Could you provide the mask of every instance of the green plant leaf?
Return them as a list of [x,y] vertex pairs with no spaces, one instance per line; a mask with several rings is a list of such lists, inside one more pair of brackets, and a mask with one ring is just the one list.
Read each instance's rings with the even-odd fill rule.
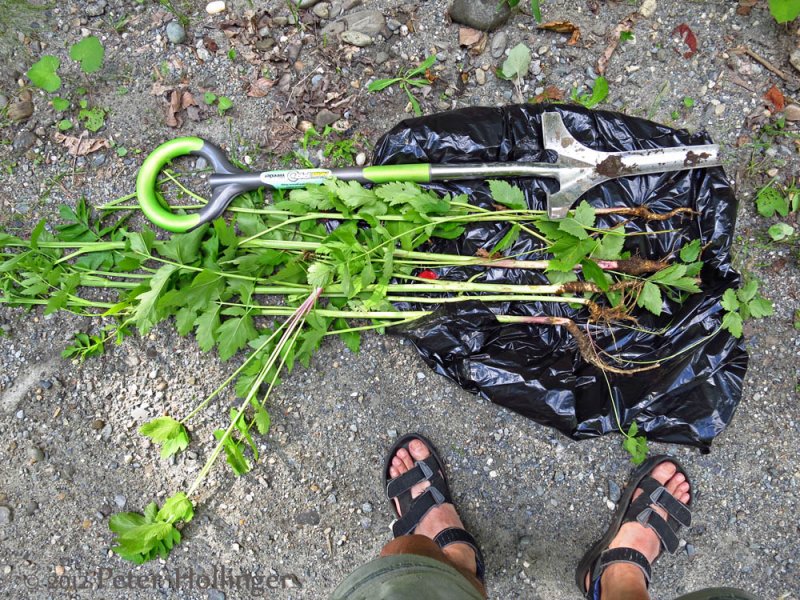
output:
[[324,288],[330,284],[333,278],[334,268],[326,263],[318,262],[314,262],[308,269],[308,284],[315,288]]
[[609,291],[611,282],[610,282],[609,277],[595,262],[590,259],[585,259],[581,261],[582,271],[586,280],[594,282],[603,292]]
[[95,35],[91,35],[71,46],[69,54],[72,59],[79,62],[83,72],[88,74],[95,72],[101,68],[103,62],[105,51],[99,39]]
[[589,235],[582,225],[575,219],[571,217],[567,217],[559,221],[559,229],[581,240],[588,238]]
[[662,311],[662,297],[661,292],[655,284],[646,280],[637,298],[637,305],[644,308],[658,317]]
[[729,331],[734,337],[739,338],[742,336],[743,330],[743,321],[738,312],[727,312],[724,316],[722,322],[721,327]]
[[786,198],[776,189],[770,185],[767,185],[758,192],[756,199],[756,204],[759,214],[764,217],[772,217],[777,213],[784,217],[788,216],[789,210],[789,204]]
[[26,74],[33,85],[48,92],[54,92],[60,88],[61,84],[61,78],[56,74],[61,62],[57,57],[50,55],[45,55],[28,70]]
[[78,118],[84,121],[84,125],[86,129],[92,132],[96,132],[105,125],[105,118],[106,112],[103,108],[95,107],[90,109],[86,108],[83,108],[79,111]]
[[602,102],[607,98],[609,92],[608,81],[600,75],[594,82],[591,95],[587,94],[583,94],[579,95],[577,89],[573,89],[571,96],[573,100],[581,104],[587,108],[593,108]]
[[746,303],[755,297],[758,291],[758,282],[754,280],[749,280],[746,284],[736,291],[736,295],[740,303]]
[[723,294],[721,301],[721,305],[726,311],[733,312],[738,311],[740,304],[736,292],[733,288],[727,288]]
[[771,301],[765,298],[759,296],[749,301],[748,304],[749,312],[753,318],[761,318],[773,315],[774,311],[773,305]]
[[57,126],[60,131],[65,131],[70,129],[73,128],[73,123],[68,119],[63,119],[58,122]]
[[493,200],[498,204],[500,204],[512,210],[527,210],[528,206],[523,193],[518,187],[514,186],[503,180],[489,180],[488,182]]
[[630,454],[632,462],[637,465],[643,463],[647,457],[649,450],[646,438],[642,435],[637,435],[639,430],[635,422],[632,422],[628,431],[625,435],[623,442],[623,448]]
[[593,258],[599,260],[615,260],[620,259],[626,237],[624,231],[624,225],[619,225],[601,236],[599,245],[592,255]]
[[164,459],[185,449],[189,443],[189,437],[188,432],[184,426],[176,420],[167,416],[159,417],[140,426],[138,431],[142,435],[149,438],[154,442],[162,447],[161,458]]
[[541,24],[542,20],[542,16],[540,6],[540,0],[530,0],[530,8],[536,22]]
[[595,210],[589,203],[584,200],[577,207],[574,212],[574,220],[584,227],[591,228],[595,226]]
[[769,0],[769,11],[778,23],[787,23],[792,21],[800,15],[800,2],[797,0]]
[[220,358],[224,361],[230,358],[250,341],[258,336],[258,334],[254,326],[249,311],[242,316],[230,318],[224,321],[217,330],[216,334],[218,341],[218,350]]
[[788,224],[782,222],[773,225],[769,227],[768,232],[773,241],[780,241],[786,239],[794,234],[794,228]]
[[694,262],[699,258],[701,250],[701,243],[699,239],[696,239],[681,248],[679,255],[681,260],[685,263],[690,263]]
[[217,99],[217,95],[211,92],[205,92],[203,96],[203,97],[205,104],[210,105],[214,104],[214,103]]
[[194,509],[193,505],[184,492],[178,492],[166,500],[157,514],[156,520],[172,524],[179,521],[190,522],[194,515]]
[[233,103],[231,99],[225,96],[219,96],[218,99],[217,109],[220,116],[224,115],[225,112],[233,107]]
[[528,71],[531,63],[531,51],[525,44],[519,43],[510,51],[508,57],[504,62],[501,69],[502,76],[506,79],[512,80],[521,81]]
[[229,436],[225,437],[225,430],[214,430],[215,439],[219,441],[224,439],[223,446],[226,456],[226,460],[236,475],[239,476],[246,474],[251,468],[249,463],[244,456],[239,445]]
[[62,112],[66,110],[71,106],[69,100],[59,97],[55,97],[57,98],[53,98],[52,103],[54,109],[59,112]]
[[261,404],[255,401],[252,404],[254,408],[254,420],[257,428],[260,434],[265,435],[268,433],[271,425],[271,419],[268,412]]
[[164,317],[163,313],[158,310],[158,300],[168,287],[171,278],[178,269],[177,265],[169,264],[163,264],[153,275],[150,279],[150,283],[149,290],[139,295],[137,299],[138,303],[134,311],[133,320],[142,335],[146,333],[158,322]]

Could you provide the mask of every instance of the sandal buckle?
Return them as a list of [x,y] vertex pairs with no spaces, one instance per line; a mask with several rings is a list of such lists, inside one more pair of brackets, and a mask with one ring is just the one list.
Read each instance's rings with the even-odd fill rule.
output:
[[660,505],[660,499],[663,494],[668,492],[663,486],[660,486],[654,490],[650,495],[651,502]]
[[431,494],[436,504],[436,505],[440,505],[446,502],[446,498],[439,489],[434,486],[429,486],[428,490]]
[[640,524],[646,527],[649,527],[649,521],[650,517],[654,512],[652,508],[648,507],[640,512],[637,516],[636,519]]

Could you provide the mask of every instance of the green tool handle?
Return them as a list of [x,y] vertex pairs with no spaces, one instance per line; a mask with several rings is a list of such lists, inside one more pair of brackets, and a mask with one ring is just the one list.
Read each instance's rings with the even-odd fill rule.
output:
[[[329,179],[352,180],[364,183],[383,183],[393,181],[406,181],[422,183],[431,181],[431,166],[427,164],[414,164],[342,168],[329,170],[313,168],[252,173],[233,166],[220,148],[198,137],[182,137],[165,142],[148,155],[137,174],[136,192],[139,203],[146,216],[158,227],[173,232],[185,232],[219,217],[235,197],[244,192],[262,187],[274,189],[290,189],[322,184]],[[194,155],[204,157],[213,168],[209,181],[212,192],[211,201],[196,214],[175,214],[165,207],[157,194],[156,185],[159,173],[171,160],[186,155]]]

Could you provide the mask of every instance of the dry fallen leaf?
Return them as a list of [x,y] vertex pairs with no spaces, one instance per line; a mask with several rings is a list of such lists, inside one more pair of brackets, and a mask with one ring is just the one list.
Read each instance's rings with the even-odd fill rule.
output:
[[631,31],[634,25],[643,15],[637,12],[629,15],[616,26],[610,35],[609,43],[606,48],[598,59],[596,64],[595,71],[600,75],[604,75],[610,60],[620,42],[620,35],[622,31]]
[[253,97],[266,97],[270,90],[275,85],[276,81],[275,80],[262,77],[251,83],[246,96]]
[[758,0],[739,0],[739,3],[736,12],[737,15],[746,16],[750,15],[753,7],[757,4]]
[[459,45],[465,47],[469,47],[479,43],[483,37],[485,37],[485,32],[467,27],[462,27],[459,28],[458,36],[459,40]]
[[673,35],[677,33],[689,49],[681,55],[686,59],[691,58],[697,51],[697,39],[691,28],[685,23],[680,23],[672,32]]
[[567,41],[567,45],[575,45],[579,41],[581,34],[580,30],[578,26],[569,21],[552,21],[539,25],[538,28],[541,29],[571,35],[570,39]]
[[532,100],[533,103],[539,103],[553,101],[559,101],[563,100],[563,93],[560,89],[553,85],[549,85],[545,87],[543,92],[535,96]]
[[772,106],[774,108],[774,112],[779,112],[783,110],[786,104],[784,96],[780,90],[778,89],[776,85],[773,85],[763,96]]
[[111,147],[108,140],[100,138],[91,139],[65,135],[57,131],[54,135],[54,140],[58,143],[64,145],[67,149],[68,153],[74,156],[84,156],[93,153],[102,149],[106,149]]

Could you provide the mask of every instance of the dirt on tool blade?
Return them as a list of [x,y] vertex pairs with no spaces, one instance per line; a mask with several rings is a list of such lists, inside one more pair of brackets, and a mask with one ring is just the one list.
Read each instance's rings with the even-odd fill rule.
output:
[[[757,211],[755,196],[770,181],[789,186],[799,169],[797,24],[775,24],[764,1],[741,15],[736,2],[548,0],[540,4],[545,21],[571,21],[581,32],[579,44],[568,45],[569,35],[537,29],[524,1],[489,33],[461,37],[444,1],[343,0],[290,2],[229,0],[220,14],[206,13],[206,2],[98,0],[49,2],[0,1],[0,226],[27,237],[41,218],[58,219],[58,205],[99,204],[132,193],[137,170],[147,152],[171,137],[195,135],[216,142],[240,162],[260,170],[299,164],[298,156],[324,169],[335,165],[336,149],[346,166],[365,161],[381,133],[413,114],[408,95],[395,84],[370,94],[369,83],[399,75],[436,53],[423,85],[409,87],[425,114],[468,106],[497,106],[534,99],[560,100],[588,93],[602,67],[610,93],[596,108],[620,111],[692,131],[709,130],[741,202],[734,245],[737,267],[775,303],[774,317],[744,323],[750,362],[745,391],[730,428],[715,441],[710,454],[664,444],[651,444],[651,453],[674,453],[689,472],[696,490],[692,529],[676,556],[664,556],[655,564],[651,593],[660,599],[719,584],[742,587],[758,597],[797,600],[800,539],[796,530],[800,496],[797,308],[800,304],[796,213],[763,217]],[[227,422],[233,394],[223,395],[192,428],[192,446],[167,461],[136,428],[162,414],[179,414],[220,385],[241,363],[241,355],[224,364],[166,323],[82,363],[58,358],[75,331],[90,331],[88,318],[0,307],[0,561],[0,591],[8,598],[86,597],[119,600],[134,598],[324,598],[352,569],[379,554],[393,516],[379,481],[384,452],[399,435],[414,429],[429,436],[444,454],[457,506],[486,555],[488,588],[491,598],[567,600],[576,597],[572,574],[581,555],[605,528],[632,466],[617,436],[577,442],[477,398],[432,372],[400,338],[367,334],[357,356],[338,341],[326,340],[308,369],[297,366],[271,397],[272,431],[256,439],[262,458],[252,473],[238,479],[219,465],[180,544],[166,560],[135,566],[110,553],[109,515],[159,502],[192,480],[213,448],[213,431]],[[32,87],[24,74],[45,54],[58,58],[61,88],[51,94]],[[106,49],[101,69],[84,75],[68,48],[93,33]],[[495,76],[519,43],[530,49],[531,61],[517,82]],[[98,141],[90,154],[74,156],[56,134]],[[259,578],[250,588],[220,575],[223,567]],[[781,222],[795,229],[795,235],[774,243],[767,229]],[[102,123],[94,133],[84,127],[90,110],[102,111]],[[786,98],[783,110],[763,96],[775,85]],[[687,32],[691,29],[697,52],[685,59]],[[617,176],[621,165],[611,162],[597,172]],[[660,211],[658,190],[651,191],[650,208]],[[463,3],[494,8],[499,0]],[[208,166],[186,158],[191,169]],[[125,226],[141,227],[138,216]]]

